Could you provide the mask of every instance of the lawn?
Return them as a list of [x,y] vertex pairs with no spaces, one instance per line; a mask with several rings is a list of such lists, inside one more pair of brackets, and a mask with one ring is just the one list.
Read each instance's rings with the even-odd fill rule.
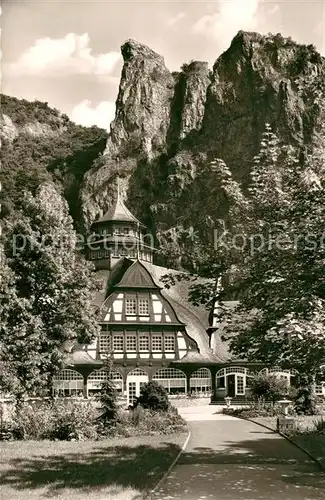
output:
[[140,500],[156,485],[179,452],[186,438],[186,433],[163,436],[148,436],[129,438],[118,438],[101,441],[75,441],[71,442],[55,441],[10,441],[1,443],[1,452],[0,471],[1,477],[0,498],[14,500],[32,500],[52,497],[61,500]]
[[[324,419],[324,415],[322,416],[300,416],[295,418],[298,431],[299,432],[291,436],[290,436],[293,441],[311,453],[311,455],[319,460],[325,468],[325,434],[314,431],[314,423],[318,420]],[[259,423],[276,430],[276,417],[257,417],[252,419],[254,422]]]

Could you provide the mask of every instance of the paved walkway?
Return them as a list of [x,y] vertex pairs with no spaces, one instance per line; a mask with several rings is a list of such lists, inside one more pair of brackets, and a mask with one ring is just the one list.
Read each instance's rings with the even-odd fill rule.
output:
[[325,499],[325,475],[309,457],[282,437],[255,424],[217,413],[213,406],[181,408],[178,410],[189,423],[191,436],[187,446],[176,465],[154,494],[151,500],[283,500],[304,500]]

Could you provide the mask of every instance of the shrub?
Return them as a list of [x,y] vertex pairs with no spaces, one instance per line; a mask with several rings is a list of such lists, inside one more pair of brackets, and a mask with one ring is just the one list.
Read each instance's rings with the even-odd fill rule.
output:
[[132,424],[136,426],[140,424],[140,423],[143,418],[143,413],[144,411],[142,406],[141,405],[137,405],[134,409],[131,410],[131,418]]
[[165,435],[180,432],[184,432],[186,429],[186,423],[179,414],[169,410],[165,412],[155,412],[151,410],[145,410],[141,421],[140,428],[141,433],[160,434]]
[[51,439],[66,440],[70,440],[97,439],[97,431],[96,418],[99,414],[91,403],[91,402],[79,400],[70,400],[62,399],[54,404],[51,409],[53,413],[54,421],[49,432],[47,437]]
[[51,406],[48,401],[41,402],[35,401],[37,402],[24,402],[17,407],[16,410],[12,416],[12,421],[11,421],[13,436],[16,439],[42,439],[47,437],[54,421],[54,417],[51,413]]
[[80,439],[92,439],[97,436],[96,429],[96,420],[97,412],[92,405],[88,402],[78,400],[58,399],[53,402],[45,401],[38,401],[34,403],[23,403],[12,416],[11,421],[7,423],[11,431],[12,435],[15,439],[57,439],[61,440]]
[[147,409],[156,410],[167,411],[169,407],[168,395],[165,388],[154,381],[143,384],[141,389],[139,398],[137,398],[136,405],[140,404],[143,408]]
[[286,380],[281,379],[274,375],[269,375],[259,374],[253,378],[250,387],[252,396],[258,399],[265,399],[266,401],[270,401],[274,404],[278,400],[288,394],[288,385]]
[[301,387],[298,389],[296,397],[294,403],[294,407],[297,414],[314,415],[318,413],[317,406],[317,401],[315,397],[312,392],[311,387],[305,386],[307,387]]
[[316,431],[317,432],[321,434],[325,434],[325,420],[323,417],[318,420],[316,420],[312,423],[314,423],[314,427]]
[[12,422],[5,422],[0,424],[0,441],[5,441],[10,440],[16,438],[15,431],[15,427],[14,427]]

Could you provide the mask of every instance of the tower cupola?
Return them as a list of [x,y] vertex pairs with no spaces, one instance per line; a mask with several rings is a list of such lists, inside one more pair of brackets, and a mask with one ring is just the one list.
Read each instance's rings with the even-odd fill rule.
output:
[[117,262],[122,258],[126,257],[133,260],[139,259],[141,261],[152,263],[153,259],[153,238],[145,232],[146,227],[133,215],[125,205],[118,190],[116,202],[108,210],[105,214],[92,224],[91,229],[92,234],[88,246],[88,257],[94,262],[96,269],[112,269]]

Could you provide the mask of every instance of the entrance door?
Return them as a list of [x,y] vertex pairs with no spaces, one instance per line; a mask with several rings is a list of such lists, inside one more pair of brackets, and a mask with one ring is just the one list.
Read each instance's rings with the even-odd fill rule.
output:
[[137,381],[139,380],[136,381],[128,382],[128,404],[131,405],[133,404],[135,400],[140,394],[141,388],[144,384],[147,381]]
[[129,405],[134,403],[134,400],[136,399],[137,393],[136,395],[137,391],[136,382],[128,382],[128,403]]
[[237,375],[237,383],[236,394],[239,395],[245,395],[245,391],[244,376],[240,375]]
[[236,379],[235,381],[236,376],[233,374],[227,376],[227,395],[230,397],[235,397],[236,393]]
[[136,399],[140,394],[141,387],[148,382],[148,376],[143,370],[137,369],[127,375],[127,404],[132,405]]

